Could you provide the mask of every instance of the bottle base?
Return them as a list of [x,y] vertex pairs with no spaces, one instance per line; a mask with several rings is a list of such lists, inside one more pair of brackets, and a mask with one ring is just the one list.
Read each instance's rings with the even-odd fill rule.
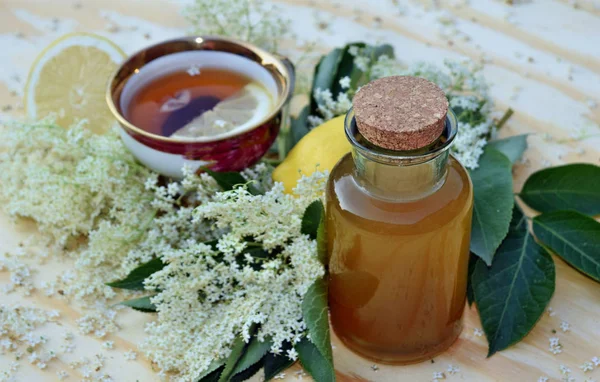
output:
[[337,336],[348,349],[362,358],[368,359],[380,364],[384,364],[398,366],[415,364],[427,361],[444,352],[453,345],[460,335],[463,328],[461,323],[457,328],[452,335],[437,345],[429,348],[424,352],[414,353],[381,352],[377,352],[367,349],[362,345],[346,337],[341,335],[333,328]]

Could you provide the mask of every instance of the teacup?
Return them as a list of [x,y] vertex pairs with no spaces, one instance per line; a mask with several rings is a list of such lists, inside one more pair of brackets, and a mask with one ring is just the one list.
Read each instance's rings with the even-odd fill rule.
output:
[[[269,53],[264,50],[250,44],[223,37],[207,36],[181,38],[162,42],[144,49],[130,56],[116,71],[109,82],[106,97],[108,105],[120,125],[120,135],[125,145],[141,163],[161,174],[175,178],[181,178],[183,165],[191,167],[194,171],[201,167],[206,167],[216,171],[239,171],[256,163],[270,148],[277,136],[281,123],[285,121],[288,102],[293,92],[294,80],[294,69],[289,60]],[[270,92],[273,98],[274,107],[266,117],[255,123],[240,130],[233,130],[231,134],[215,138],[208,136],[195,139],[180,139],[151,133],[131,123],[125,116],[124,111],[134,92],[153,78],[175,70],[180,70],[192,63],[237,71],[258,81]]]

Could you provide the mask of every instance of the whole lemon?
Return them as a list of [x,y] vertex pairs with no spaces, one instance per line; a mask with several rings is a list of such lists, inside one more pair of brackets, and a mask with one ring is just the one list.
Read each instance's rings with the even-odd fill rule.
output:
[[335,165],[351,148],[344,131],[344,120],[345,116],[341,115],[328,121],[313,129],[298,142],[288,154],[284,161],[273,171],[272,177],[274,181],[282,182],[287,193],[291,193],[301,175],[309,175],[316,171],[332,170]]

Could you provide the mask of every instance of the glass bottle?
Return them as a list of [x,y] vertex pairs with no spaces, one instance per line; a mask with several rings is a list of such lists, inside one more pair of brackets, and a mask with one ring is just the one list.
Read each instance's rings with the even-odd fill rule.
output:
[[423,361],[448,348],[460,334],[465,303],[473,197],[472,185],[466,169],[448,153],[458,126],[455,114],[448,110],[442,135],[426,147],[409,151],[393,151],[373,145],[362,136],[357,127],[352,108],[346,116],[345,131],[353,149],[333,169],[327,186],[326,229],[328,244],[330,281],[329,298],[332,325],[337,335],[350,349],[363,356],[382,363],[407,364]]

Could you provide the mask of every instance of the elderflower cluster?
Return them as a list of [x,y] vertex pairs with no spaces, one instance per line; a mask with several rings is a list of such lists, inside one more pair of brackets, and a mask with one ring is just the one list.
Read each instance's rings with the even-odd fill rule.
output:
[[[354,66],[364,72],[369,80],[395,75],[408,75],[422,77],[434,82],[446,93],[451,107],[455,113],[459,122],[459,129],[452,148],[452,153],[464,166],[470,169],[477,169],[479,159],[487,142],[494,133],[494,122],[491,115],[493,103],[488,93],[488,87],[481,73],[482,67],[470,61],[445,61],[442,68],[429,64],[419,63],[407,68],[398,61],[386,55],[382,55],[375,59],[367,55],[369,50],[355,46],[351,46],[348,51],[354,58]],[[318,115],[312,115],[308,117],[309,126],[314,127],[336,116],[346,113],[351,106],[351,100],[353,96],[359,89],[351,86],[349,78],[343,78],[339,81],[341,90],[338,94],[332,94],[330,89],[314,89],[313,96],[317,106]]]
[[184,9],[184,15],[192,25],[192,32],[196,34],[207,35],[228,36],[252,43],[269,51],[276,52],[280,41],[289,33],[289,20],[281,18],[279,8],[260,0],[196,0],[193,4]]
[[458,120],[458,132],[451,150],[454,156],[467,168],[474,169],[478,167],[478,162],[485,146],[494,133],[494,122],[491,115],[493,103],[488,93],[488,87],[481,73],[482,67],[470,61],[450,61],[446,60],[442,69],[423,63],[417,64],[400,73],[404,75],[411,75],[425,78],[437,84],[445,92],[451,107],[455,113]]
[[114,222],[127,222],[129,216],[139,217],[151,195],[143,189],[143,182],[152,172],[139,165],[121,143],[115,132],[104,135],[95,135],[81,124],[68,130],[54,124],[52,120],[43,120],[32,124],[18,124],[0,130],[0,197],[3,209],[10,215],[31,218],[37,222],[41,231],[51,236],[59,246],[67,246],[74,239],[98,228],[98,224],[105,219]]
[[27,361],[41,369],[45,369],[48,363],[57,357],[55,351],[45,348],[49,338],[39,334],[36,330],[48,323],[55,323],[58,316],[57,312],[16,305],[12,306],[0,305],[0,356],[7,357],[7,353],[12,353],[11,357],[15,357],[17,361],[12,365],[10,369],[0,373],[0,380],[12,380],[13,375],[17,370],[19,366],[18,360],[27,355]]
[[[138,265],[160,256],[164,252],[187,245],[188,241],[203,241],[216,235],[205,222],[193,223],[194,206],[201,201],[208,201],[219,188],[214,179],[205,174],[198,176],[188,168],[184,168],[184,179],[180,182],[161,183],[157,174],[138,164],[122,143],[115,130],[101,136],[95,135],[80,125],[67,130],[55,125],[49,119],[37,123],[0,130],[0,198],[2,206],[10,215],[33,218],[38,224],[41,232],[49,236],[59,248],[67,249],[66,253],[75,258],[75,265],[72,270],[59,276],[52,288],[59,288],[68,297],[92,305],[115,297],[115,291],[104,283],[122,278]],[[264,178],[264,170],[251,170]],[[86,236],[86,241],[78,240]]]
[[160,292],[151,300],[158,310],[158,319],[146,327],[147,337],[142,348],[163,372],[179,372],[175,380],[182,381],[195,380],[214,361],[228,357],[235,338],[241,335],[246,342],[254,335],[261,341],[270,340],[272,353],[280,353],[283,342],[297,343],[305,334],[306,326],[302,318],[302,298],[312,283],[324,275],[324,269],[317,257],[316,241],[301,233],[301,222],[305,209],[312,201],[322,198],[327,173],[317,173],[310,177],[301,179],[293,195],[285,194],[282,184],[278,183],[261,195],[252,195],[245,187],[215,194],[213,200],[198,207],[196,221],[210,221],[216,229],[225,232],[215,244],[190,241],[188,246],[163,252],[161,259],[168,265],[145,281],[146,289]]

